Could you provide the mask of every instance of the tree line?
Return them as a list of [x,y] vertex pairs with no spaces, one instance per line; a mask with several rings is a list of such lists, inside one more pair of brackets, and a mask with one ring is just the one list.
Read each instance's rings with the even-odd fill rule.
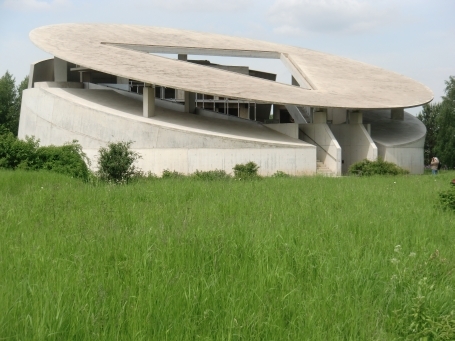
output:
[[14,77],[7,71],[0,79],[0,127],[9,131],[16,136],[18,135],[19,120],[22,97],[22,93],[28,86],[28,76],[25,77],[20,84],[16,86]]
[[450,75],[449,80],[445,81],[446,86],[444,95],[441,102],[427,104],[423,106],[423,110],[416,116],[425,124],[427,131],[424,148],[425,163],[429,164],[432,157],[437,156],[441,163],[451,169],[455,168],[455,77]]

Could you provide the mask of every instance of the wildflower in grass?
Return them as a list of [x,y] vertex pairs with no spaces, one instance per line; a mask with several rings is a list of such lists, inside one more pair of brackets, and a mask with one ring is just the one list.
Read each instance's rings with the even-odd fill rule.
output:
[[415,252],[411,252],[409,255],[409,257],[415,257],[416,255],[416,253]]
[[390,262],[393,264],[397,264],[401,261],[397,260],[399,259],[394,258],[390,259]]
[[398,253],[401,252],[401,245],[396,245],[394,249],[394,252]]

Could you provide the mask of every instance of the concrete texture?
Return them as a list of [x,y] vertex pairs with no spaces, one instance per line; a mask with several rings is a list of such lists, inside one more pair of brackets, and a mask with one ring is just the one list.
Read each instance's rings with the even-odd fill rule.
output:
[[393,162],[408,170],[413,174],[422,174],[424,171],[424,161],[423,148],[425,139],[426,129],[423,123],[411,114],[404,112],[402,120],[392,119],[391,114],[389,110],[377,110],[373,111],[364,111],[363,116],[363,122],[371,125],[371,136],[378,148],[378,156],[382,157],[385,161]]
[[342,173],[346,175],[351,164],[366,159],[373,161],[377,159],[378,155],[378,148],[364,127],[362,123],[354,123],[350,124],[345,124],[331,125],[329,126],[333,134],[337,140],[342,150]]
[[323,123],[317,124],[299,124],[300,135],[300,139],[309,143],[317,145],[317,159],[335,175],[340,177],[342,174],[342,149],[332,132],[327,124]]
[[[369,65],[344,58],[301,48],[241,38],[173,29],[127,25],[83,24],[63,24],[37,28],[30,33],[31,40],[40,48],[63,60],[102,72],[147,83],[188,91],[232,98],[238,98],[256,102],[266,102],[286,105],[291,104],[302,106],[344,108],[400,108],[417,106],[433,100],[433,94],[427,87],[404,76]],[[143,52],[166,52],[184,54],[235,56],[281,59],[301,86],[300,87],[278,83],[254,77],[177,60],[173,60]]]
[[279,170],[295,175],[312,174],[316,173],[316,148],[309,144],[274,131],[261,124],[244,124],[243,122],[220,120],[175,111],[160,107],[157,99],[154,117],[144,118],[142,101],[128,96],[124,96],[113,90],[99,90],[48,88],[36,88],[24,90],[19,131],[19,138],[34,135],[44,145],[54,144],[58,145],[77,139],[96,165],[95,156],[99,148],[110,142],[134,140],[132,147],[143,156],[138,165],[145,171],[150,171],[159,174],[165,169],[174,170],[188,174],[198,170],[222,169],[230,173],[234,164],[255,161],[260,167],[259,174],[270,175]]

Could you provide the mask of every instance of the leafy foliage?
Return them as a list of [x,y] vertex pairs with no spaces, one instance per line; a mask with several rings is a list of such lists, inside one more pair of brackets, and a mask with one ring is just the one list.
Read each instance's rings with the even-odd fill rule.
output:
[[230,178],[230,176],[223,170],[203,171],[201,171],[197,170],[196,172],[192,174],[192,177],[197,179],[206,180],[217,180]]
[[376,161],[372,161],[365,159],[350,166],[349,170],[349,174],[354,175],[364,176],[381,175],[402,175],[407,174],[410,172],[393,163],[385,161],[380,158]]
[[439,195],[440,204],[443,209],[446,209],[455,210],[455,188],[452,184],[452,186],[449,190],[441,191]]
[[141,175],[141,171],[135,167],[134,163],[142,157],[137,153],[132,151],[130,148],[132,141],[128,141],[126,142],[123,141],[115,143],[109,143],[107,148],[99,148],[98,170],[98,174],[101,179],[107,181],[111,181],[119,184],[124,183],[128,183],[133,177]]
[[441,110],[441,103],[431,103],[423,106],[423,110],[419,113],[417,117],[426,127],[427,131],[425,139],[424,150],[424,156],[426,164],[430,164],[431,158],[435,156],[435,149],[439,127],[438,122],[438,116]]
[[446,96],[443,96],[443,100],[437,120],[439,126],[435,150],[436,154],[441,162],[451,168],[455,168],[455,77],[451,76],[447,82],[446,80],[446,88],[445,90]]
[[238,164],[233,168],[234,172],[234,176],[237,178],[247,179],[248,178],[254,178],[258,177],[258,174],[257,174],[259,167],[256,163],[249,161],[251,162],[249,162],[245,164]]
[[40,170],[44,169],[87,180],[89,176],[89,171],[86,162],[87,160],[80,145],[76,141],[62,146],[39,146],[39,141],[32,137],[28,137],[24,140],[20,140],[4,127],[0,129],[0,168],[9,169]]
[[278,171],[272,175],[272,177],[277,178],[287,178],[291,177],[290,175],[282,171]]
[[167,169],[165,169],[164,171],[163,169],[162,178],[164,179],[168,179],[172,178],[173,179],[177,178],[181,178],[185,177],[185,175],[176,171],[171,171]]
[[18,87],[15,86],[15,78],[7,71],[0,79],[0,126],[3,126],[17,136],[18,132],[19,120],[22,97],[22,92],[28,87],[28,76],[20,83]]

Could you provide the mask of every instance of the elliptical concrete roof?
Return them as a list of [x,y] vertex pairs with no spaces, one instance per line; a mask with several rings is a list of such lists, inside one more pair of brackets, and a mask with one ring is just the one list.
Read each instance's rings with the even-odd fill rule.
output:
[[[238,98],[258,102],[320,107],[356,108],[395,108],[419,106],[432,100],[434,95],[427,87],[407,77],[373,66],[341,57],[302,48],[243,38],[174,29],[129,25],[85,24],[62,24],[38,28],[30,32],[30,39],[40,48],[64,60],[95,70],[152,84],[189,91],[232,98]],[[283,84],[249,76],[149,54],[150,52],[161,53],[165,52],[186,54],[251,57],[281,59],[299,83],[300,87]]]

